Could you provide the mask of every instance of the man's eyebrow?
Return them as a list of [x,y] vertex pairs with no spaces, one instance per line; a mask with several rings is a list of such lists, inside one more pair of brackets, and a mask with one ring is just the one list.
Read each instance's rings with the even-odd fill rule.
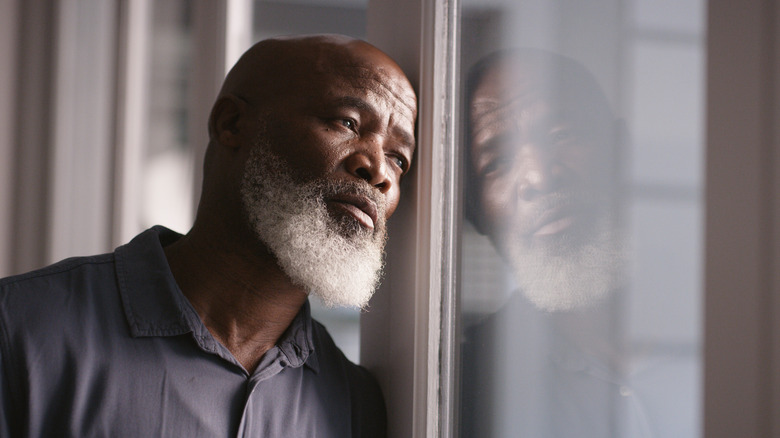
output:
[[[376,108],[366,101],[358,97],[352,96],[341,96],[336,101],[336,106],[341,107],[351,107],[359,110],[376,114],[377,112]],[[404,147],[411,149],[416,148],[416,141],[413,135],[404,129],[399,127],[394,130],[394,134],[401,139],[400,140]]]
[[376,113],[376,109],[370,104],[366,101],[360,98],[353,96],[343,96],[338,98],[336,102],[336,106],[343,107],[352,107],[367,112]]
[[399,137],[402,146],[409,149],[410,151],[415,149],[416,145],[416,141],[413,135],[406,130],[399,127],[394,130],[395,134]]

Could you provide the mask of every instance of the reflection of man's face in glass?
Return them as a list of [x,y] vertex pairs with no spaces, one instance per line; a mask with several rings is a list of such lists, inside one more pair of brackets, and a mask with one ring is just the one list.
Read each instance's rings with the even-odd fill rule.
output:
[[540,52],[512,52],[483,66],[470,82],[469,111],[470,170],[474,196],[471,215],[480,230],[489,236],[498,250],[512,267],[521,289],[538,306],[547,310],[566,310],[585,306],[614,288],[620,257],[619,233],[616,229],[615,188],[614,121],[606,101],[590,75],[573,61]]

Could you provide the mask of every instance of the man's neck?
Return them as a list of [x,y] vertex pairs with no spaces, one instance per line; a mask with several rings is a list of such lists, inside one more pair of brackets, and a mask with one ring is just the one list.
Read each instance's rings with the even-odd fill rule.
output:
[[191,303],[212,335],[229,350],[242,366],[251,374],[267,351],[274,347],[283,333],[289,326],[306,300],[307,294],[300,287],[293,285],[288,277],[281,271],[272,255],[266,251],[251,253],[227,250],[222,241],[218,246],[195,232],[190,233],[164,250],[174,277],[183,293]]

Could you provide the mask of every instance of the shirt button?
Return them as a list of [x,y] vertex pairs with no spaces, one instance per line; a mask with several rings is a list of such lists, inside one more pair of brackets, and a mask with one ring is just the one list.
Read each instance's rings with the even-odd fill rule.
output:
[[627,397],[631,396],[633,392],[632,389],[627,386],[620,386],[619,391],[620,395],[624,397]]

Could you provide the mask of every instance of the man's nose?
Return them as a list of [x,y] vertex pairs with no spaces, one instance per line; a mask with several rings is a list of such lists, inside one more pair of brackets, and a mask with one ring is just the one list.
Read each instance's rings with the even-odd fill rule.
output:
[[387,193],[391,189],[392,182],[388,174],[387,162],[382,144],[380,139],[372,138],[365,141],[348,157],[345,164],[347,170],[350,174],[366,181],[370,184],[378,189],[383,193]]
[[559,190],[564,182],[565,170],[558,154],[543,147],[530,146],[525,148],[518,158],[518,162],[515,168],[517,179],[519,196],[523,199],[530,200],[539,195],[550,193]]

